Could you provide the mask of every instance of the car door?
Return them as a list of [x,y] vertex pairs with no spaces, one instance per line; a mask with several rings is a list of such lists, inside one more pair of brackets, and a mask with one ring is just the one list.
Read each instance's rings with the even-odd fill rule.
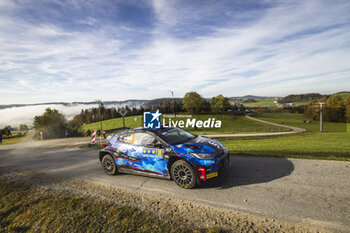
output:
[[137,169],[141,167],[141,151],[137,151],[137,146],[135,149],[134,140],[135,136],[134,132],[129,132],[118,135],[117,138],[111,140],[110,142],[112,142],[112,146],[116,149],[118,155],[115,158],[116,163],[118,168],[133,169]]
[[164,148],[162,148],[161,144],[157,138],[153,135],[149,133],[143,132],[135,133],[134,143],[135,147],[140,147],[136,150],[141,152],[140,154],[142,163],[142,167],[145,171],[161,175],[168,175],[168,171],[167,166],[168,160],[164,158]]

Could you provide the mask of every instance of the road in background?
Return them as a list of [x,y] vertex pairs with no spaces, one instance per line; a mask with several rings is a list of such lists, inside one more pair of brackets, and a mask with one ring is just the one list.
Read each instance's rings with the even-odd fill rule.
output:
[[275,126],[289,129],[290,131],[275,132],[271,132],[251,133],[245,133],[225,134],[219,134],[203,135],[207,137],[212,137],[216,138],[221,137],[247,137],[264,136],[268,136],[283,135],[290,134],[301,133],[306,131],[305,129],[292,126],[285,125],[271,122],[255,118],[248,115],[245,115],[246,118],[250,120],[256,121],[260,123],[271,125]]

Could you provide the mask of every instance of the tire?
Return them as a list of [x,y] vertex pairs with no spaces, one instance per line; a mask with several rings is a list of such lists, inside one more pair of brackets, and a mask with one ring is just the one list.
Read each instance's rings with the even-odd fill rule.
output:
[[196,174],[194,170],[191,165],[187,162],[183,160],[179,160],[175,162],[174,162],[171,167],[171,174],[173,179],[176,183],[178,185],[183,188],[188,189],[189,189],[193,188],[196,184]]
[[117,174],[117,168],[114,160],[112,156],[110,155],[105,155],[102,159],[101,161],[101,165],[105,173],[109,175],[113,175]]

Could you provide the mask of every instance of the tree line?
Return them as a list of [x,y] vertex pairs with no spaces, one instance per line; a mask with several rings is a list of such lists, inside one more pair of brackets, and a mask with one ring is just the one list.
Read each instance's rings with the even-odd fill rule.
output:
[[[160,99],[154,100],[144,106],[138,108],[134,108],[125,107],[128,116],[139,115],[146,111],[159,109],[163,114],[185,112],[193,114],[221,114],[244,115],[246,110],[242,104],[231,103],[229,99],[221,94],[210,99],[206,99],[196,92],[187,92],[183,98],[169,99]],[[122,108],[106,108],[102,103],[99,107],[89,109],[81,110],[81,113],[76,115],[72,120],[68,121],[58,110],[47,108],[43,114],[39,116],[35,116],[33,124],[39,138],[40,131],[44,138],[52,138],[72,136],[81,136],[85,134],[81,129],[82,125],[104,120],[121,117],[122,116],[118,113]],[[326,101],[324,113],[324,117],[325,121],[342,122],[350,121],[350,95],[345,100],[339,95],[331,95]],[[308,117],[315,120],[319,120],[319,108],[318,101],[313,100],[305,109],[304,114]],[[2,131],[6,134],[11,129],[5,127]],[[23,125],[19,128],[27,129],[27,126]]]
[[326,101],[329,96],[330,95],[322,95],[318,93],[309,93],[305,94],[301,94],[295,95],[297,94],[292,94],[282,98],[278,99],[278,102],[281,103],[301,102],[318,101]]
[[[350,94],[345,100],[339,95],[334,94],[336,95],[331,95],[325,102],[325,104],[323,108],[323,118],[325,121],[334,122],[350,122]],[[320,116],[320,106],[318,103],[323,101],[311,101],[307,107],[306,106],[304,114],[308,117],[314,120],[319,120]]]
[[[102,120],[114,119],[115,118],[122,117],[120,113],[121,109],[122,108],[118,108],[110,107],[112,108],[107,108],[101,103],[100,107],[87,109],[82,109],[80,114],[75,115],[73,119],[75,123],[80,125],[93,123]],[[139,108],[135,108],[137,107],[129,108],[126,104],[125,110],[127,111],[127,115],[130,116],[139,115],[143,113],[144,109],[142,106]]]
[[[229,113],[236,115],[240,115],[244,114],[245,110],[244,106],[239,104],[231,104],[228,98],[221,95],[219,95],[208,100],[204,98],[196,92],[189,92],[182,98],[178,98],[170,99],[166,98],[153,100],[144,105],[139,108],[133,107],[134,108],[125,107],[128,116],[142,115],[144,111],[154,111],[158,109],[163,114],[186,112],[193,114],[210,113],[214,113],[218,114]],[[73,117],[73,121],[78,125],[82,125],[97,122],[101,120],[105,120],[122,117],[120,113],[121,108],[106,108],[102,103],[98,108],[82,109],[80,113]]]
[[[120,113],[121,108],[107,108],[102,104],[98,107],[89,109],[81,110],[80,114],[77,114],[72,120],[68,121],[62,113],[55,109],[47,108],[42,115],[34,117],[33,125],[36,132],[36,137],[51,138],[55,138],[77,136],[81,136],[85,134],[81,129],[82,125],[100,121],[121,117]],[[188,112],[192,114],[209,113],[225,114],[229,113],[237,115],[243,115],[245,110],[243,105],[231,105],[228,98],[224,97],[223,95],[219,95],[208,100],[203,98],[196,92],[188,92],[182,99],[178,98],[174,99],[162,99],[154,100],[144,106],[138,108],[132,107],[134,108],[125,107],[128,116],[139,115],[143,114],[144,111],[147,111],[159,109],[163,114],[170,113]]]

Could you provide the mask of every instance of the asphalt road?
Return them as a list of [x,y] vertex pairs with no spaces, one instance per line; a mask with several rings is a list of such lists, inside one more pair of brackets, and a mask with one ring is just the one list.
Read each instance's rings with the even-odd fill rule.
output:
[[238,211],[242,211],[269,218],[327,226],[333,229],[350,229],[350,162],[306,160],[259,157],[244,157],[236,156],[231,158],[232,163],[230,171],[225,180],[218,184],[189,190],[182,189],[171,181],[132,175],[125,175],[109,176],[104,174],[97,157],[98,151],[94,149],[78,146],[82,141],[81,139],[72,140],[51,140],[43,142],[30,142],[25,144],[9,145],[0,145],[0,166],[7,166],[45,173],[69,179],[74,178],[83,179],[88,182],[108,185],[119,188],[124,188],[156,195],[208,204],[216,207],[232,209]]

